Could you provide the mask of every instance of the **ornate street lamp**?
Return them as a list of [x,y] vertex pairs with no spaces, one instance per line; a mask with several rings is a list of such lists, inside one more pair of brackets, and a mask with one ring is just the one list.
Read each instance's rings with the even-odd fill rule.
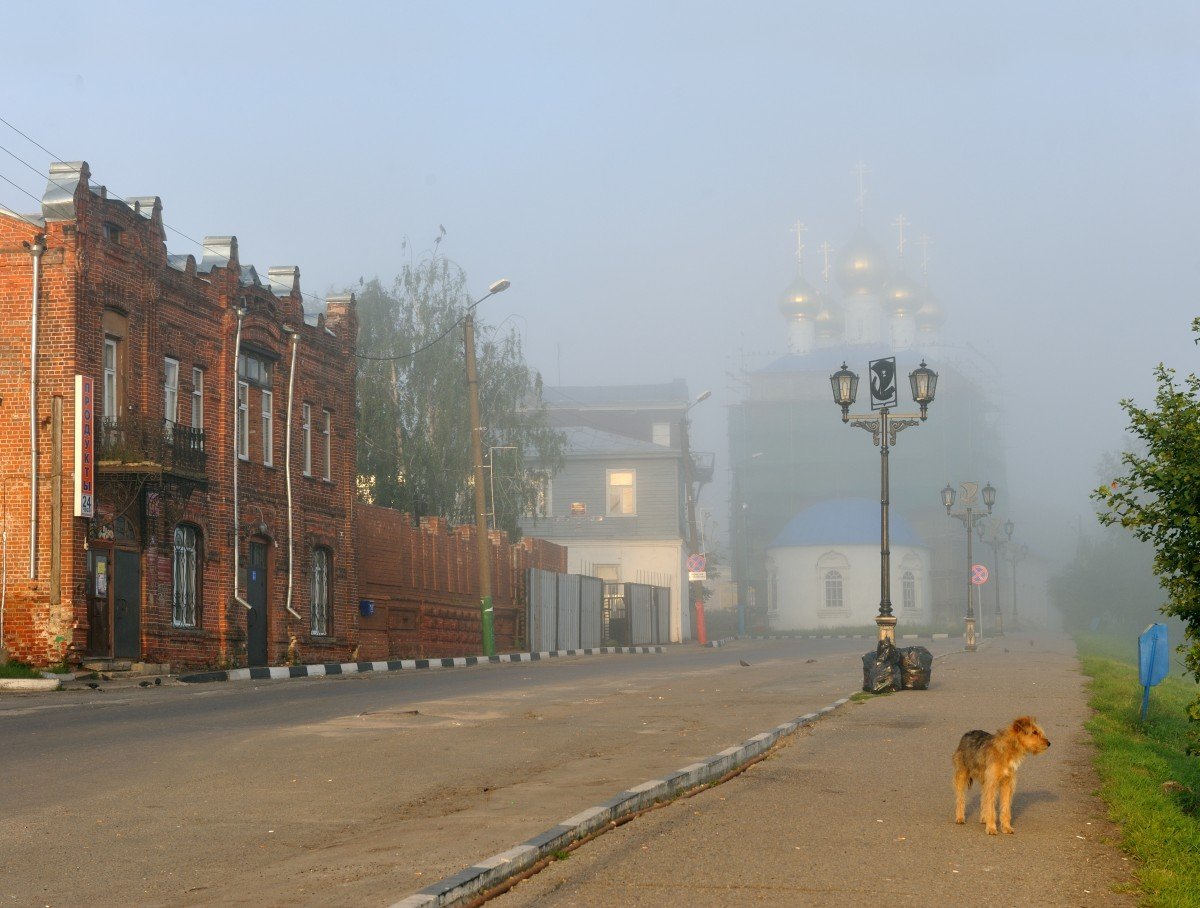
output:
[[878,615],[875,619],[878,629],[878,640],[894,643],[897,620],[894,616],[890,597],[889,484],[889,446],[896,443],[898,433],[907,427],[914,427],[926,420],[928,407],[934,400],[938,373],[929,370],[924,362],[908,376],[914,400],[920,407],[919,418],[911,416],[889,416],[898,399],[895,357],[873,360],[869,363],[871,407],[878,415],[850,418],[849,409],[856,400],[859,378],[843,361],[842,368],[830,376],[834,402],[841,409],[843,422],[870,432],[881,453],[881,564],[880,583],[881,595]]
[[[976,482],[961,482],[963,511],[952,512],[956,497],[954,489],[948,484],[940,493],[942,502],[946,509],[947,515],[962,521],[966,529],[967,585],[967,610],[965,618],[965,650],[970,651],[977,651],[976,628],[976,619],[973,604],[975,592],[971,574],[973,563],[972,536],[979,520],[983,519],[985,515],[976,513],[975,507],[978,502],[980,490]],[[982,491],[983,502],[989,516],[995,503],[996,491],[989,482]]]

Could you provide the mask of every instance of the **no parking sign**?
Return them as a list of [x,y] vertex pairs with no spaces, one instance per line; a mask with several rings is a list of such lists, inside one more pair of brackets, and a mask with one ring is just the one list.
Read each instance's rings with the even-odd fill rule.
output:
[[971,583],[977,586],[980,586],[986,583],[989,577],[989,572],[986,566],[982,564],[976,564],[971,566]]

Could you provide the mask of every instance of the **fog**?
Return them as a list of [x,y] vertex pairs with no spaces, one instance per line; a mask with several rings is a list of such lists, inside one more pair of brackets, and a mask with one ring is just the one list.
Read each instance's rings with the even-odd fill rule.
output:
[[[806,275],[820,281],[820,244],[845,245],[859,219],[857,166],[866,164],[863,223],[895,263],[898,215],[908,220],[907,271],[920,276],[919,236],[928,234],[928,279],[947,315],[946,338],[973,346],[995,365],[1009,470],[1004,508],[1042,551],[1060,551],[1091,518],[1087,493],[1102,455],[1123,445],[1122,397],[1150,403],[1157,362],[1192,371],[1200,354],[1188,332],[1200,285],[1195,224],[1200,195],[1200,8],[1191,3],[1116,4],[806,3],[606,3],[258,3],[240,7],[151,3],[20,5],[6,11],[4,118],[29,138],[0,123],[0,206],[34,211],[52,156],[90,162],[96,180],[122,196],[161,195],[173,253],[200,252],[186,237],[236,233],[245,264],[300,266],[303,291],[317,295],[398,272],[410,247],[425,250],[445,225],[443,248],[481,292],[500,276],[512,279],[512,290],[487,302],[480,318],[518,327],[530,362],[550,384],[662,383],[678,376],[714,397],[692,411],[696,449],[716,451],[718,477],[727,476],[725,407],[737,398],[729,373],[764,364],[787,350],[779,297],[795,273],[795,221],[805,222]],[[724,526],[729,483],[719,480],[701,501]],[[831,401],[828,431],[845,431]],[[893,481],[904,481],[899,451]]]

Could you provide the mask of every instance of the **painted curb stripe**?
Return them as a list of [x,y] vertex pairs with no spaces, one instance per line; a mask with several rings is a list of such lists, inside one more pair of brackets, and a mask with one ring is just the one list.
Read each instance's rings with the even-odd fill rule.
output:
[[687,791],[719,779],[769,750],[780,740],[850,702],[851,697],[843,697],[815,712],[805,714],[770,731],[753,736],[740,745],[728,748],[699,762],[687,765],[662,779],[649,780],[561,822],[514,848],[484,860],[394,903],[390,908],[451,908],[464,903],[524,872],[540,861],[591,835],[609,824]]
[[424,669],[457,668],[489,664],[534,662],[569,656],[627,654],[661,654],[666,651],[662,645],[634,647],[604,647],[557,651],[503,654],[486,657],[478,656],[339,663],[322,663],[291,666],[258,667],[191,673],[179,676],[177,680],[186,683],[204,683],[220,681],[279,680],[294,678],[331,676]]

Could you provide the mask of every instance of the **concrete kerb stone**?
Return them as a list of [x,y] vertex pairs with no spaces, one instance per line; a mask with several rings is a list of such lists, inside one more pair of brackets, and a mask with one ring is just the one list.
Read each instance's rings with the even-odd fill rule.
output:
[[179,681],[187,683],[203,683],[225,681],[270,680],[369,673],[468,667],[484,664],[517,663],[533,662],[563,657],[617,654],[662,654],[665,650],[663,645],[628,647],[603,647],[481,656],[456,657],[339,663],[322,663],[292,666],[257,667],[190,673],[178,677]]
[[625,818],[717,780],[758,758],[781,740],[849,702],[851,697],[844,697],[815,712],[808,713],[695,763],[687,765],[662,779],[649,780],[622,792],[613,798],[562,821],[544,832],[509,850],[484,860],[394,903],[390,908],[449,908],[466,903],[524,873],[541,861]]

